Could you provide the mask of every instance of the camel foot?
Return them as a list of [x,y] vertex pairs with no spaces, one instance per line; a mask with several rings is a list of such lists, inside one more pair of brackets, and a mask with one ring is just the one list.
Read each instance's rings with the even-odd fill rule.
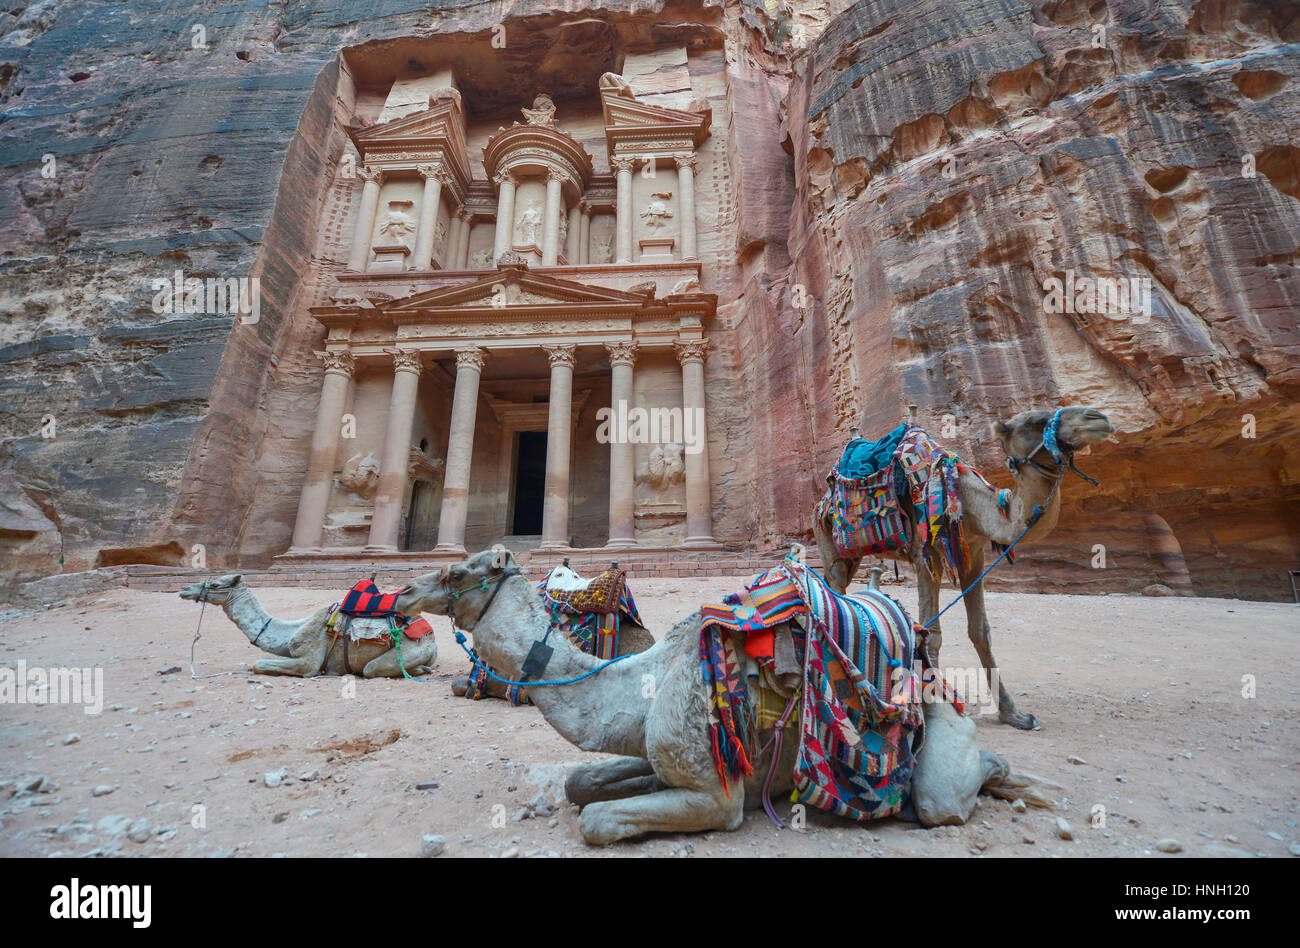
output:
[[454,695],[460,697],[464,697],[468,689],[468,676],[457,676],[452,679],[452,690]]
[[1040,726],[1034,715],[1013,708],[1000,710],[999,717],[1001,722],[1023,730],[1038,730]]

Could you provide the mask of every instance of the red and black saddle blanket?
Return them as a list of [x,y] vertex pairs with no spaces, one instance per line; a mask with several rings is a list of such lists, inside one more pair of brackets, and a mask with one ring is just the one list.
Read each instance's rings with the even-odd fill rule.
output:
[[[371,580],[363,580],[357,582],[332,610],[328,626],[335,636],[347,631],[355,641],[372,641],[390,637],[396,633],[414,641],[433,631],[427,619],[403,615],[396,610],[397,593],[383,594]],[[340,614],[346,619],[341,624],[337,621]]]

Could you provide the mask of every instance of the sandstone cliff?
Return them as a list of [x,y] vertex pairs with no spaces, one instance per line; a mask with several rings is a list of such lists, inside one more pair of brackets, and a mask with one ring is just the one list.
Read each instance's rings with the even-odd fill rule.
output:
[[[726,155],[730,199],[710,208],[722,237],[705,249],[705,290],[720,294],[715,353],[708,364],[717,536],[733,548],[769,547],[807,533],[810,510],[851,423],[880,432],[904,418],[906,404],[1003,484],[989,420],[1057,402],[1096,404],[1121,425],[1118,442],[1079,460],[1103,486],[1071,481],[1059,532],[1001,581],[1029,588],[1135,589],[1157,580],[1206,594],[1288,598],[1286,569],[1300,567],[1300,502],[1297,498],[1297,241],[1300,237],[1300,63],[1295,12],[1247,0],[1093,1],[874,0],[791,4],[610,2],[513,3],[281,2],[250,10],[201,0],[166,5],[47,1],[0,14],[0,473],[0,568],[11,581],[67,570],[129,562],[178,562],[202,544],[209,564],[263,565],[286,546],[321,373],[307,355],[320,337],[302,312],[320,288],[304,282],[355,93],[348,55],[409,56],[510,25],[518,59],[562,74],[566,56],[602,57],[676,37],[719,52],[697,60],[721,83],[714,112]],[[154,313],[150,281],[180,268],[190,275],[245,273],[262,281],[259,321]],[[1150,320],[1043,311],[1043,281],[1069,272],[1150,280]],[[1096,545],[1107,547],[1107,570],[1090,569]]]

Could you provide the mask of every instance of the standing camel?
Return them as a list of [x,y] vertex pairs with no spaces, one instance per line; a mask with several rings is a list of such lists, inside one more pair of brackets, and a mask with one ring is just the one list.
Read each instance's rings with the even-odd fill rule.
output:
[[[966,470],[959,474],[962,527],[970,558],[957,574],[962,589],[966,589],[984,572],[986,541],[1008,546],[1024,533],[1021,543],[1033,543],[1049,535],[1058,521],[1060,509],[1060,480],[1073,466],[1073,452],[1108,439],[1116,430],[1102,411],[1083,407],[1068,407],[1058,411],[1028,410],[994,426],[1015,481],[1004,512],[998,501],[998,491],[976,473]],[[839,555],[827,520],[817,517],[813,527],[828,584],[843,594],[856,573],[862,559]],[[991,648],[991,634],[981,583],[970,589],[964,599],[969,635],[993,688],[996,664]],[[918,543],[909,550],[881,553],[884,557],[911,561],[917,574],[920,624],[924,625],[938,614],[940,576],[933,574]],[[1037,729],[1038,721],[1032,714],[1019,711],[1000,676],[996,677],[1000,720],[1020,729]],[[930,665],[937,668],[942,636],[938,621],[927,629],[924,645]],[[910,504],[903,504],[910,532],[915,535],[917,514]],[[1048,426],[1053,417],[1057,417],[1053,452]],[[1038,520],[1029,526],[1035,507],[1043,508]],[[831,505],[824,500],[818,511],[829,511]]]

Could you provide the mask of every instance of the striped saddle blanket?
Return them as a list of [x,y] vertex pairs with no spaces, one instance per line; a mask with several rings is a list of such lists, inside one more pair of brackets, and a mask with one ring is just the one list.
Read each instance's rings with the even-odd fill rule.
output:
[[398,612],[395,607],[398,594],[382,594],[371,580],[357,581],[341,601],[332,605],[326,627],[334,637],[345,635],[353,642],[369,642],[392,641],[399,632],[406,639],[419,639],[432,631],[432,626],[426,619],[407,616]]
[[917,644],[913,624],[903,608],[889,596],[871,590],[840,597],[807,565],[788,557],[783,564],[758,576],[740,593],[702,609],[700,659],[711,702],[709,736],[722,785],[751,773],[758,762],[758,732],[772,723],[763,709],[783,664],[781,641],[788,628],[798,674],[799,744],[794,777],[799,801],[858,821],[894,815],[904,805],[923,732],[920,680],[913,670]]

